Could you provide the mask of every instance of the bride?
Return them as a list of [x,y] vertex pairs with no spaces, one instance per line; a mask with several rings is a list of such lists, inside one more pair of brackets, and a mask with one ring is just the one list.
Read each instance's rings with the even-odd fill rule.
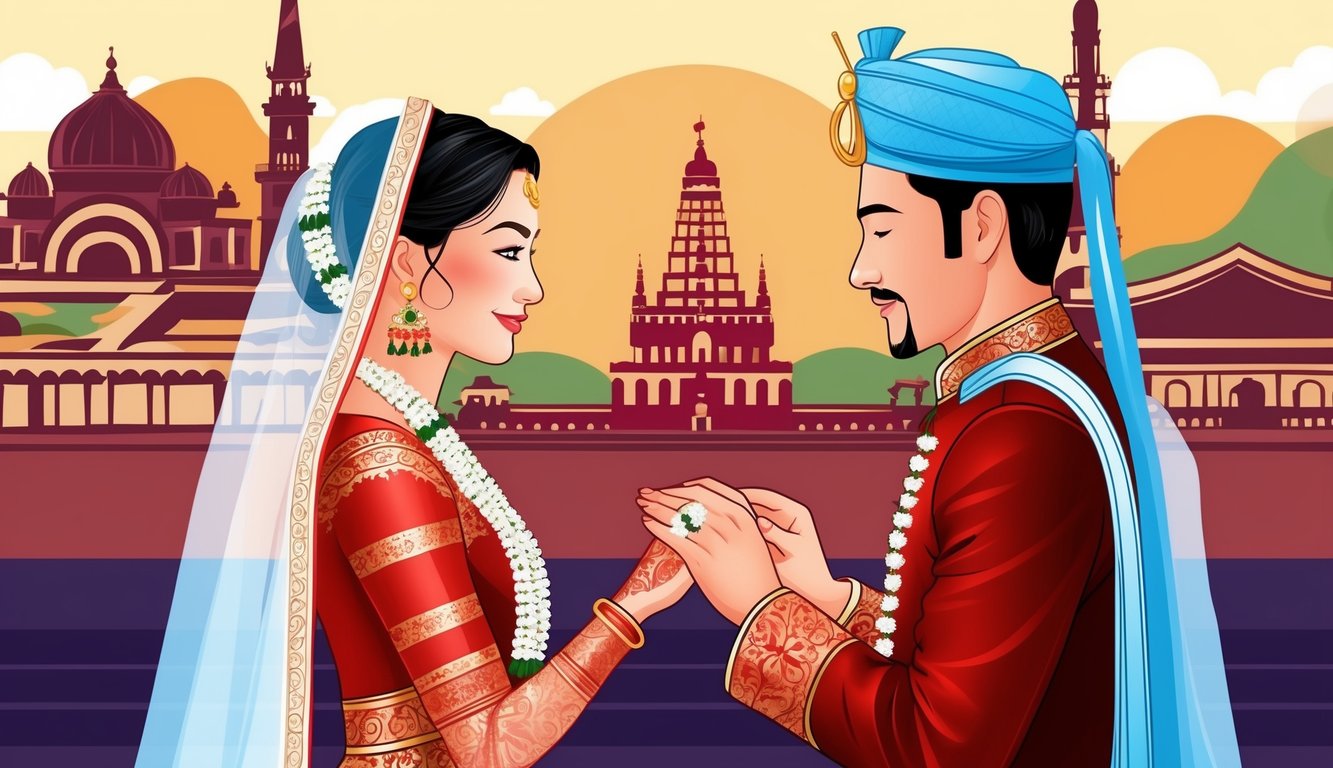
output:
[[[137,765],[310,765],[314,619],[323,625],[337,672],[347,741],[341,766],[516,766],[533,764],[561,738],[627,652],[644,644],[642,621],[679,600],[693,582],[675,554],[654,542],[617,592],[593,604],[587,625],[547,661],[550,583],[535,537],[433,404],[455,354],[497,364],[513,355],[513,338],[543,294],[531,261],[539,233],[539,159],[532,147],[471,117],[441,113],[422,100],[409,99],[402,117],[365,128],[346,145],[333,168],[311,169],[293,188],[266,275],[246,325],[247,337],[288,340],[304,351],[289,358],[309,360],[324,316],[327,342],[299,435],[272,429],[249,447],[236,488],[219,503],[209,467],[229,430],[219,425],[201,480]],[[288,272],[279,293],[300,295],[300,313],[314,323],[274,329],[269,273],[278,267]],[[277,475],[283,478],[279,493],[256,493]]]

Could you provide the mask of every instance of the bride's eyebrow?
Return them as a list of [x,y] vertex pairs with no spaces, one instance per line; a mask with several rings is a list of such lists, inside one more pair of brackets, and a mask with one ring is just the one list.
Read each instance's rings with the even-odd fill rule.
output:
[[522,235],[525,239],[531,236],[531,230],[519,223],[511,221],[502,221],[489,229],[483,234],[488,234],[498,229],[505,228],[512,229]]

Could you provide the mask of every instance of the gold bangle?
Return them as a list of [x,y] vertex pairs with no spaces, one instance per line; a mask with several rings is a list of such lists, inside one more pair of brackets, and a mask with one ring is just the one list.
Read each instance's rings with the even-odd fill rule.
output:
[[[609,630],[627,645],[631,649],[638,649],[643,647],[645,643],[645,636],[640,625],[623,607],[606,598],[598,598],[593,605],[593,614],[606,625]],[[627,636],[627,632],[631,632],[637,637],[637,641]]]

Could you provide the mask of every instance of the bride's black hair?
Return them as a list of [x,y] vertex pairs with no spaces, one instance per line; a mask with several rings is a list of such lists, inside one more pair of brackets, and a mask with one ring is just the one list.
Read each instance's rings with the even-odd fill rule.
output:
[[[400,234],[426,248],[427,273],[421,276],[419,288],[423,294],[430,273],[443,280],[437,265],[452,230],[484,216],[498,203],[514,171],[526,170],[536,179],[540,174],[540,160],[534,147],[469,115],[449,114],[434,109],[425,141],[409,191]],[[329,205],[334,244],[339,262],[354,274],[397,124],[396,117],[363,128],[344,146],[333,169]],[[288,266],[308,306],[329,314],[339,311],[324,294],[307,261],[299,231],[294,226],[288,242]],[[305,191],[300,183],[290,193],[301,198]]]

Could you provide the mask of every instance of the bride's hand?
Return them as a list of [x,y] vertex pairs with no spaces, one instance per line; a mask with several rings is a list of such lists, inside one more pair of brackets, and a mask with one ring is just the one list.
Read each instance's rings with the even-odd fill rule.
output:
[[668,547],[654,539],[624,584],[612,600],[626,610],[640,623],[656,613],[675,604],[690,588],[694,582],[682,559]]

